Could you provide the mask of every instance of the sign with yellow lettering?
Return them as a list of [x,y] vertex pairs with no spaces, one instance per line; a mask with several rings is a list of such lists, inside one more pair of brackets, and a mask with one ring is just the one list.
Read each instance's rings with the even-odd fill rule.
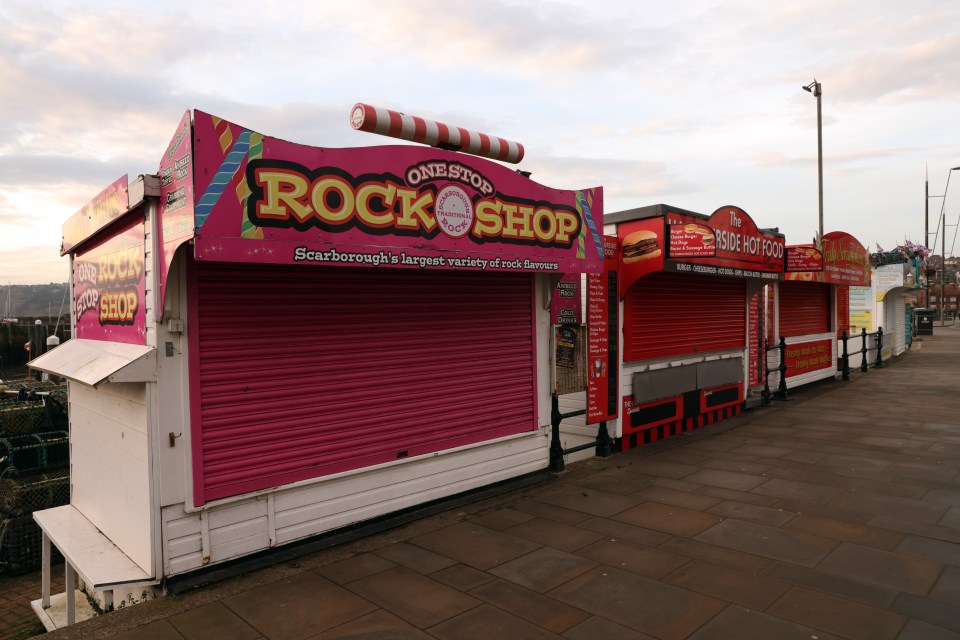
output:
[[74,257],[73,269],[74,309],[76,320],[76,337],[136,344],[146,344],[144,300],[145,288],[144,257],[144,219],[141,215],[101,243]]
[[603,258],[602,231],[603,200],[601,187],[575,191],[550,189],[496,162],[428,147],[405,145],[342,149],[308,147],[268,137],[196,110],[193,147],[195,258],[205,260],[329,265],[574,273],[600,272]]

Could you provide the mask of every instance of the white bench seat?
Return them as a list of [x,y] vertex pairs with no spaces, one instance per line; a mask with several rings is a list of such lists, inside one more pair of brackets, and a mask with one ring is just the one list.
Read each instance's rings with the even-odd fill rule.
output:
[[80,576],[86,586],[96,591],[103,591],[108,604],[112,602],[113,589],[120,586],[129,587],[158,584],[159,580],[147,573],[121,550],[78,510],[70,504],[33,513],[33,517],[43,532],[42,565],[42,598],[39,604],[44,611],[50,608],[51,542],[65,558],[66,584],[66,625],[74,624],[75,620],[74,572]]

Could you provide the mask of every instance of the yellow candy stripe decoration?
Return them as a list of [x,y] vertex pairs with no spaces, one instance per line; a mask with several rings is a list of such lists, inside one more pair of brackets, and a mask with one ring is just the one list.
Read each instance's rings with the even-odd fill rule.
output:
[[[241,237],[251,239],[263,239],[263,232],[262,228],[254,225],[249,219],[247,213],[247,200],[251,192],[247,184],[246,180],[241,179],[237,186],[237,195],[242,207]],[[252,133],[250,139],[250,145],[247,156],[248,161],[261,158],[263,149],[263,135],[258,133]]]

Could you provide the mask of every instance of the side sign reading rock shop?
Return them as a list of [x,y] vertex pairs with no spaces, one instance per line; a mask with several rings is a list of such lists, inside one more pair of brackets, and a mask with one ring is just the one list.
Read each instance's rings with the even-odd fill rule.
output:
[[144,253],[144,222],[141,216],[100,244],[75,255],[73,267],[74,310],[76,319],[76,337],[81,338],[137,344],[146,344],[144,296],[145,292]]

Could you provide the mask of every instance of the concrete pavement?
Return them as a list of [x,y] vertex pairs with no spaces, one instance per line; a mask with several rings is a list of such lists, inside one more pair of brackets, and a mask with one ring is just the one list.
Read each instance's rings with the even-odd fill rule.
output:
[[931,640],[960,637],[960,380],[960,327],[938,327],[909,353],[881,369],[853,375],[853,381],[823,383],[793,395],[793,399],[690,433],[610,457],[568,466],[567,472],[543,484],[437,515],[389,532],[191,591],[115,612],[48,635],[52,639],[217,640],[375,638],[634,640],[782,639]]

